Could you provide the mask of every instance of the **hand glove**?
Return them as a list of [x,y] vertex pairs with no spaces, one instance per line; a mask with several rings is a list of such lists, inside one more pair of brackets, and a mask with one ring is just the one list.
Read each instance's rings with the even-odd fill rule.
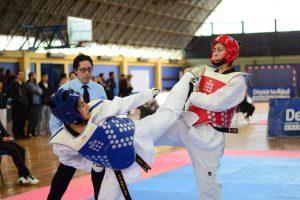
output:
[[104,167],[98,164],[94,163],[92,167],[93,170],[98,173],[102,171],[103,171]]
[[198,66],[187,68],[184,70],[184,73],[189,72],[193,74],[195,78],[199,78],[200,77],[204,74],[206,67],[206,65],[198,65]]
[[159,94],[160,90],[156,88],[151,88],[151,93],[152,91],[153,98]]

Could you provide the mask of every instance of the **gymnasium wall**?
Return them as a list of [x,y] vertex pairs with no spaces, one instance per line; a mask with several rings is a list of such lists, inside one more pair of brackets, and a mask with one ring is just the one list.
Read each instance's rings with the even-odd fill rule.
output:
[[[49,77],[53,77],[50,79],[54,81],[58,80],[58,78],[53,76],[59,76],[58,73],[64,73],[68,74],[69,72],[73,71],[73,65],[72,67],[73,60],[76,55],[65,55],[64,57],[58,58],[47,57],[47,54],[41,54],[32,52],[20,51],[5,51],[0,57],[0,68],[9,69],[13,70],[14,74],[19,69],[23,70],[25,73],[24,81],[25,79],[26,81],[28,72],[35,72],[37,76],[37,81],[40,81],[42,71],[49,73]],[[115,79],[118,84],[120,73],[127,74],[131,72],[129,71],[136,70],[149,71],[149,87],[156,87],[162,90],[162,68],[167,66],[168,67],[173,67],[181,69],[186,65],[185,60],[181,60],[177,63],[173,64],[167,59],[150,59],[146,61],[140,61],[136,58],[127,58],[120,56],[114,57],[109,60],[101,60],[101,57],[92,56],[94,64],[93,76],[98,76],[100,72],[105,74],[105,78],[108,78],[108,74],[111,70],[115,72]],[[53,67],[58,68],[54,69]]]
[[184,71],[183,70],[182,68],[178,67],[173,67],[163,66],[162,69],[162,88],[165,89],[169,90],[170,89],[177,83],[180,77],[180,72]]

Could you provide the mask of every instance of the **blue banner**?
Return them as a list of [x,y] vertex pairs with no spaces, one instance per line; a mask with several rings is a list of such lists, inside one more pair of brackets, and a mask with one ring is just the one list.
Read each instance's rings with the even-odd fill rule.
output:
[[252,87],[250,88],[249,89],[249,94],[252,98],[253,101],[268,101],[271,99],[287,99],[295,97],[295,91],[294,87]]
[[270,102],[270,106],[268,120],[268,137],[300,137],[300,101],[299,97],[294,99],[271,99]]

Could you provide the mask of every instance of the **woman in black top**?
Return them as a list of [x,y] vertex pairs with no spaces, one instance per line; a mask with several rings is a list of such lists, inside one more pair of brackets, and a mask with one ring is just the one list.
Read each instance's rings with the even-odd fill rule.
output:
[[21,146],[15,142],[14,138],[7,132],[0,120],[0,150],[2,153],[4,152],[9,155],[12,156],[12,159],[14,163],[18,170],[19,177],[18,182],[20,184],[36,184],[40,181],[33,176],[32,176],[25,164],[25,149]]

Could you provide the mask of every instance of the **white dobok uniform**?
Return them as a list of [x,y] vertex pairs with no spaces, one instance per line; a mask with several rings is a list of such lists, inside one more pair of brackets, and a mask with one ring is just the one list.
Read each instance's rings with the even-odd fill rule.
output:
[[[53,145],[54,153],[59,157],[59,161],[65,165],[71,166],[88,172],[91,172],[93,161],[82,156],[79,152],[79,149],[83,146],[82,141],[93,136],[97,127],[107,128],[106,120],[110,117],[119,116],[153,99],[151,91],[150,89],[124,98],[115,97],[113,101],[104,100],[101,104],[97,100],[89,103],[90,107],[93,108],[91,112],[91,117],[86,128],[83,133],[76,137],[72,136],[63,125],[51,138],[50,141]],[[189,88],[189,83],[194,76],[190,73],[186,73],[172,89],[166,101],[158,110],[155,114],[146,117],[140,120],[134,121],[134,131],[133,146],[136,152],[142,159],[148,163],[152,162],[154,157],[153,140],[153,134],[163,134],[171,125],[176,120],[183,109],[187,96]],[[115,200],[124,199],[115,175],[113,170],[107,167],[106,168],[98,199],[105,200]],[[132,165],[122,171],[126,183],[131,183],[139,179],[142,169],[135,161]],[[90,143],[95,150],[101,150],[101,142],[98,141],[94,144]],[[107,131],[111,143],[116,142],[112,140],[109,131]],[[113,148],[117,148],[120,143],[118,140],[118,144]],[[105,159],[106,157],[100,155],[98,156]],[[126,145],[133,145],[128,142]]]
[[214,72],[214,68],[207,67],[197,87],[196,91],[192,92],[188,101],[187,111],[183,111],[180,115],[178,120],[162,135],[157,134],[154,139],[156,145],[184,146],[187,150],[191,159],[194,170],[199,198],[202,200],[217,200],[221,199],[221,183],[217,177],[217,171],[220,166],[220,159],[223,154],[224,148],[224,133],[218,131],[211,126],[228,128],[236,106],[244,99],[246,90],[245,73],[234,72],[227,74],[221,74]]

